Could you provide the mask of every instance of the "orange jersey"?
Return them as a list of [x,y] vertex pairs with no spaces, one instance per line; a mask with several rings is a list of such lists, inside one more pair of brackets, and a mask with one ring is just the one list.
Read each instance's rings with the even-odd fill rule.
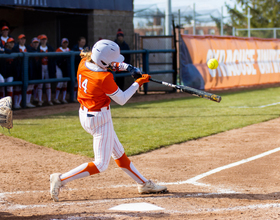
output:
[[80,63],[78,69],[77,75],[78,85],[78,98],[77,96],[78,101],[90,111],[98,110],[104,107],[110,106],[111,99],[105,94],[112,94],[118,90],[118,87],[114,80],[113,74],[109,72],[105,71],[96,72],[89,69],[86,65],[86,58],[83,58]]
[[27,52],[27,50],[25,46],[20,46],[19,44],[19,51],[22,52]]
[[1,37],[1,41],[3,46],[5,46],[6,43],[9,38],[10,37],[4,38],[2,35]]
[[63,47],[58,47],[60,48],[57,48],[56,52],[69,52],[71,50],[67,47],[66,49],[61,48]]

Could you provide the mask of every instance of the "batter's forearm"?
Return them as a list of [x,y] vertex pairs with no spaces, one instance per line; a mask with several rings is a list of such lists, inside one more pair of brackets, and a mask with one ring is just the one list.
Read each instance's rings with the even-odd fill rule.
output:
[[139,84],[136,82],[134,82],[128,89],[123,92],[121,89],[118,89],[118,91],[112,95],[109,95],[110,98],[114,100],[114,101],[120,105],[124,105],[132,96],[137,90],[139,88]]

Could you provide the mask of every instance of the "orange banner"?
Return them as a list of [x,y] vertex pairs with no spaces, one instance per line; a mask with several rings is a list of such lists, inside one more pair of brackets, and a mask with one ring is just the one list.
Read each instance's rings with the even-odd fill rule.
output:
[[[192,86],[201,89],[222,89],[235,87],[255,85],[280,82],[280,40],[276,39],[244,38],[238,37],[208,36],[181,35],[182,38],[180,59],[181,63],[181,76],[185,85]],[[206,64],[209,59],[216,58],[219,63],[219,67],[215,70],[209,69]],[[201,76],[197,76],[199,71]]]

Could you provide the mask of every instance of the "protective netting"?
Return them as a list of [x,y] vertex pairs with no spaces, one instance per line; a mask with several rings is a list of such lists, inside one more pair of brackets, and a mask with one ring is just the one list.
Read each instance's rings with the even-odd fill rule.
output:
[[[134,23],[135,27],[141,27],[154,24],[154,19],[156,18],[161,19],[159,23],[163,24],[165,17],[165,10],[159,9],[156,4],[151,4],[153,5],[134,5]],[[179,8],[180,10],[180,24],[185,25],[193,23],[194,17],[194,12],[193,7],[189,6],[184,6],[186,7],[179,7],[181,8],[176,7],[172,8],[172,17],[174,20],[175,24],[179,24]],[[214,23],[214,19],[221,19],[221,9],[211,9],[209,10],[195,10],[195,21],[200,24],[205,23],[209,24],[210,22]]]

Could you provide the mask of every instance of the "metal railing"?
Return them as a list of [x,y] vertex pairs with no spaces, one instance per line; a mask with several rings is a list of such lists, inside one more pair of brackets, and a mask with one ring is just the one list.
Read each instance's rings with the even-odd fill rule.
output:
[[280,28],[237,28],[233,27],[232,31],[232,35],[235,36],[236,34],[236,32],[241,31],[248,31],[248,37],[251,37],[251,31],[264,31],[273,30],[273,38],[277,38],[277,30],[280,30]]
[[[0,87],[9,86],[22,86],[22,107],[26,109],[26,94],[28,85],[31,84],[51,83],[58,82],[70,82],[70,102],[74,102],[74,89],[76,80],[75,65],[75,56],[77,56],[81,53],[78,51],[69,51],[71,52],[56,53],[58,52],[38,53],[18,53],[4,54],[0,54],[0,59],[9,58],[23,58],[22,67],[23,72],[22,75],[22,81],[16,81],[10,82],[0,83]],[[60,57],[62,56],[66,56],[70,57],[70,77],[56,78],[45,79],[35,80],[29,80],[29,76],[28,72],[29,68],[29,58],[36,57]],[[166,50],[125,50],[120,52],[123,54],[142,54],[142,58],[143,72],[151,75],[155,74],[168,73],[175,73],[174,69],[169,70],[151,71],[149,69],[149,53],[175,53],[175,49],[168,49]],[[130,76],[129,72],[123,73],[117,74],[113,73],[114,77],[121,77]],[[147,84],[144,87],[145,94],[148,89]]]

